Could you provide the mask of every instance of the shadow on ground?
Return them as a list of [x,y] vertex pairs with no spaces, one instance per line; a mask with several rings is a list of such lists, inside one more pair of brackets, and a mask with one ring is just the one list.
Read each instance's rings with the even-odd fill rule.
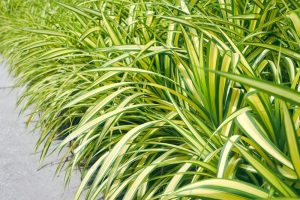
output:
[[[72,200],[79,184],[79,176],[78,174],[73,177],[70,186],[65,189],[63,174],[54,177],[56,166],[50,165],[38,170],[40,166],[39,161],[39,155],[34,153],[33,150],[38,137],[37,133],[31,135],[25,127],[26,116],[22,115],[19,116],[19,109],[16,108],[17,99],[21,92],[20,88],[12,89],[13,84],[13,80],[8,76],[7,69],[4,64],[0,64],[0,200]],[[50,157],[46,163],[53,161]]]

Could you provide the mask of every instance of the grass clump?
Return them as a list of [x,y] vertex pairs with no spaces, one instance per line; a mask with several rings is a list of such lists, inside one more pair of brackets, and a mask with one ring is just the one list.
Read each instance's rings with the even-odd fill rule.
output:
[[106,199],[246,199],[271,198],[297,198],[300,194],[299,112],[300,98],[299,90],[300,64],[300,3],[294,0],[286,1],[265,0],[259,1],[200,1],[166,0],[160,1],[104,0],[82,1],[71,0],[57,1],[46,0],[34,2],[27,0],[0,1],[0,51],[9,60],[11,73],[18,78],[17,85],[26,85],[26,90],[19,102],[25,102],[23,109],[32,108],[28,123],[38,117],[36,125],[41,131],[36,147],[42,149],[41,160],[49,153],[49,146],[54,145],[57,151],[65,149],[58,170],[66,170],[66,181],[76,167],[82,171],[82,182],[74,199],[79,199],[85,189],[85,199],[96,199],[102,193]]

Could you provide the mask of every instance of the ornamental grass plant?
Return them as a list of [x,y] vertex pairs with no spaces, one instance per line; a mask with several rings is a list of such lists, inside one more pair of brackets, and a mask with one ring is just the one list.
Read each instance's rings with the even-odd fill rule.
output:
[[56,153],[60,159],[57,171],[65,174],[66,182],[70,181],[70,176],[74,170],[80,170],[83,178],[74,199],[84,198],[94,200],[103,194],[105,199],[143,200],[156,199],[164,200],[179,199],[239,199],[296,198],[300,196],[300,84],[300,2],[296,0],[210,0],[63,0],[59,1],[45,0],[1,0],[0,5],[0,52],[9,61],[11,74],[17,78],[16,85],[27,87],[19,101],[23,111],[31,108],[28,124],[35,120],[35,128],[40,130],[40,136],[35,148],[41,150],[41,161],[51,153]]

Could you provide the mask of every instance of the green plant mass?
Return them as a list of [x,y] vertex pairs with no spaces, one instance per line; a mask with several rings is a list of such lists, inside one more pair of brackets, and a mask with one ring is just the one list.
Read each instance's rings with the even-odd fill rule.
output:
[[[80,170],[83,178],[74,199],[84,198],[94,200],[103,194],[105,199],[143,200],[158,199],[162,200],[181,199],[252,199],[283,198],[290,199],[300,197],[300,84],[300,2],[296,0],[100,0],[63,0],[59,1],[45,0],[0,0],[0,53],[9,61],[11,74],[17,78],[16,85],[27,87],[19,102],[24,110],[30,109],[28,124],[33,121],[40,134],[35,148],[41,150],[41,161],[50,153],[59,153],[60,163],[57,170],[65,173],[67,183],[73,170]],[[55,152],[49,151],[50,147],[55,147]]]

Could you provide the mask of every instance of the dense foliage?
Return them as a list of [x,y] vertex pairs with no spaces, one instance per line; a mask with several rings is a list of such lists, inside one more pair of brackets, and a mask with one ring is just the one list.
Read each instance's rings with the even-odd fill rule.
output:
[[283,197],[292,198],[300,196],[300,108],[300,84],[300,3],[296,0],[210,0],[87,0],[83,1],[69,0],[58,1],[44,0],[0,0],[0,53],[9,60],[11,74],[17,77],[17,85],[27,86],[21,100],[24,110],[30,108],[31,112],[27,123],[37,119],[36,128],[40,130],[40,137],[36,147],[41,149],[41,161],[50,153],[49,147],[54,145],[62,158],[57,171],[65,170],[67,182],[73,170],[80,169],[82,176],[82,181],[75,198],[96,199],[102,193],[106,199],[163,199],[247,199]]

